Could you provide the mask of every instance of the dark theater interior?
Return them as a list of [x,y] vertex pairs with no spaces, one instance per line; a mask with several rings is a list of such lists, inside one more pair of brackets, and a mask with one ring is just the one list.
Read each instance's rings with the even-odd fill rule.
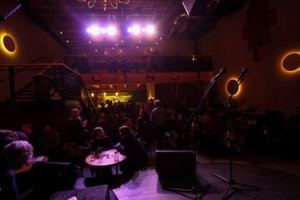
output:
[[300,0],[0,0],[0,200],[189,200],[300,200],[300,31],[299,20]]

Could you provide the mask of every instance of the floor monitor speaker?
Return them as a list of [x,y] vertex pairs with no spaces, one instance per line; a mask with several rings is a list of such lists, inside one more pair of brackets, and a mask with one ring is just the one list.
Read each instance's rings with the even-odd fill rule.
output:
[[189,188],[193,187],[196,183],[196,178],[195,174],[196,166],[196,152],[189,150],[156,150],[156,159],[155,163],[156,171],[159,177],[160,182],[163,187],[182,188]]

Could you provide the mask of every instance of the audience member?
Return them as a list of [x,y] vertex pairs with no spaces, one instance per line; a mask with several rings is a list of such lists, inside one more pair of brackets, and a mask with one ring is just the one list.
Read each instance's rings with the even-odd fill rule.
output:
[[163,108],[161,103],[159,99],[156,99],[154,102],[155,107],[152,109],[150,117],[150,121],[154,123],[159,125],[163,125],[168,119],[167,113],[165,109]]
[[154,107],[154,99],[153,98],[149,98],[145,104],[144,105],[144,110],[148,118],[150,118],[151,113]]
[[147,164],[148,158],[147,154],[146,153],[141,146],[137,140],[134,136],[133,133],[128,126],[121,126],[119,129],[120,139],[119,143],[116,146],[118,150],[119,151],[123,154],[126,155],[127,158],[125,162],[121,164],[121,169],[124,174],[127,178],[131,177],[137,170],[145,168]]
[[164,147],[165,137],[164,133],[165,129],[165,124],[168,120],[168,115],[165,109],[163,108],[159,99],[158,99],[154,101],[154,104],[155,106],[151,112],[150,119],[150,123],[151,121],[154,131],[156,140],[156,144],[158,148],[162,148]]
[[[0,171],[0,185],[1,189],[0,194],[1,199],[18,199],[20,195],[24,192],[24,188],[28,189],[32,188],[32,199],[47,199],[51,193],[55,191],[67,188],[70,189],[73,185],[78,175],[78,167],[72,165],[68,163],[54,162],[49,162],[47,157],[44,156],[34,157],[34,148],[28,141],[19,139],[26,139],[21,132],[2,130],[1,133],[5,132],[8,133],[4,138],[12,138],[3,140],[6,144],[2,150],[1,148]],[[13,137],[9,136],[13,134]]]
[[85,143],[84,130],[86,125],[86,121],[83,120],[80,115],[80,110],[76,108],[75,108],[71,110],[71,115],[68,121],[66,133],[67,136],[66,141],[67,142],[76,143],[74,144],[82,145]]
[[0,130],[0,151],[2,151],[6,145],[10,143],[11,142],[18,140],[26,140],[27,142],[28,138],[24,133],[17,131],[5,129],[1,129],[3,130]]
[[142,139],[143,140],[150,143],[153,143],[153,138],[154,140],[153,134],[151,130],[150,124],[149,122],[149,118],[146,112],[143,108],[140,108],[139,112],[139,116],[137,117],[136,124],[136,130],[138,134]]
[[[103,151],[108,150],[113,148],[113,145],[110,139],[105,133],[104,129],[101,127],[95,127],[93,131],[94,138],[91,142],[91,150],[94,155],[97,156]],[[112,173],[111,168],[101,168],[103,169],[95,168],[91,168],[91,173],[96,175],[98,178],[100,177],[104,179],[105,180],[109,180],[112,175]]]
[[7,144],[2,151],[1,168],[0,180],[2,192],[1,190],[1,196],[4,199],[17,199],[19,194],[18,187],[22,184],[17,183],[15,175],[21,173],[29,171],[34,163],[37,161],[47,161],[47,157],[43,157],[33,158],[33,146],[28,142],[24,140],[16,140]]
[[104,129],[101,127],[95,127],[93,131],[93,135],[94,139],[91,142],[91,150],[94,152],[104,151],[109,149],[113,148],[113,145],[110,139],[105,133]]
[[51,126],[49,125],[45,125],[47,126],[44,126],[40,136],[38,139],[39,145],[40,143],[43,148],[43,154],[47,155],[48,157],[56,159],[60,157],[60,155],[59,155],[62,149],[61,148],[61,137],[59,132]]

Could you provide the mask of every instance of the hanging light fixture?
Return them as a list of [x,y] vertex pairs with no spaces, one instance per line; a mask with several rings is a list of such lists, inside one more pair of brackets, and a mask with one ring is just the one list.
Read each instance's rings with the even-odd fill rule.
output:
[[[99,0],[103,6],[104,11],[105,11],[110,8],[114,9],[118,9],[120,3],[121,4],[127,4],[131,1],[129,0]],[[88,4],[87,5],[87,7],[91,9],[94,8],[97,2],[97,0],[76,0],[79,2]]]

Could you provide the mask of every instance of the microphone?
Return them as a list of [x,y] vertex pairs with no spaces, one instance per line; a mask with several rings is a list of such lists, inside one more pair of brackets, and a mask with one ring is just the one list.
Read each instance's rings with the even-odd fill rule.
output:
[[213,80],[217,80],[222,74],[226,73],[226,69],[225,68],[221,68],[217,74],[213,77]]
[[8,12],[4,17],[0,16],[0,21],[4,21],[5,20],[13,14],[22,6],[20,2],[19,4]]
[[247,72],[248,74],[248,70],[249,71],[247,67],[246,67],[244,68],[243,68],[237,81],[239,85],[244,79]]

